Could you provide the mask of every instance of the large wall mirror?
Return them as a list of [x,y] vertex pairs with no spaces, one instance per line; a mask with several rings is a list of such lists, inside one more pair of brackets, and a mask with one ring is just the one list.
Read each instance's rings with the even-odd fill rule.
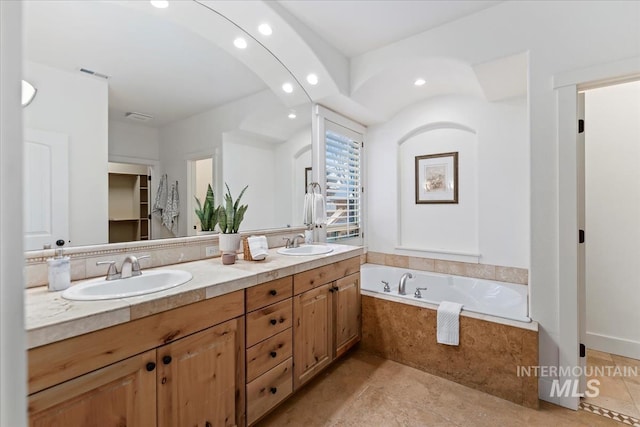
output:
[[[248,184],[243,200],[249,207],[240,231],[301,225],[307,167],[311,167],[311,107],[308,97],[292,76],[266,49],[213,9],[195,1],[169,2],[169,7],[160,9],[145,1],[63,1],[24,1],[25,49],[24,78],[39,90],[33,102],[24,108],[26,176],[25,206],[26,250],[34,250],[62,239],[72,246],[195,235],[199,233],[195,196],[203,202],[208,184],[212,184],[217,204],[221,203],[226,182],[234,197]],[[164,220],[157,206],[167,212],[167,202],[157,201],[157,193],[165,188],[169,198],[176,196],[175,212]],[[292,91],[282,91],[282,84],[290,83]],[[241,41],[233,42],[242,37],[248,45],[243,50]]]

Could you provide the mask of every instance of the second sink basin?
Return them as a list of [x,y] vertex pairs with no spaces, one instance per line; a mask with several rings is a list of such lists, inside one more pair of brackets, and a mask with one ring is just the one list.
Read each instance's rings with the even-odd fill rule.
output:
[[334,251],[331,247],[324,245],[302,245],[295,248],[281,248],[277,250],[277,253],[285,255],[296,256],[300,256],[317,255],[324,254]]
[[145,271],[139,276],[131,277],[123,279],[117,279],[108,281],[102,278],[89,281],[69,288],[62,293],[63,298],[71,300],[102,300],[122,298],[142,295],[165,290],[185,283],[192,279],[192,274],[188,272],[180,270],[153,270],[149,271]]

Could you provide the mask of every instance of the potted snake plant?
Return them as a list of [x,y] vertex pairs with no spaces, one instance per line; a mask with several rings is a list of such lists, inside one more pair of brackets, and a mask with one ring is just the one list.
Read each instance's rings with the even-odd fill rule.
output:
[[202,204],[198,198],[194,196],[197,204],[195,212],[200,221],[201,227],[197,234],[212,234],[218,221],[218,207],[215,207],[215,197],[211,186],[209,183],[206,194],[204,204]]
[[247,209],[249,205],[240,205],[240,201],[248,186],[244,187],[234,202],[229,186],[225,183],[226,189],[226,193],[224,197],[224,203],[218,207],[218,222],[221,233],[219,237],[219,245],[220,251],[224,254],[235,253],[239,250],[240,238],[238,231]]

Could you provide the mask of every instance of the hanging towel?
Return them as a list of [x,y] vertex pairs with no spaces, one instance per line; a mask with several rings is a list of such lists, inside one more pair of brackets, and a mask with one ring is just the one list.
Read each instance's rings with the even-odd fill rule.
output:
[[163,174],[161,177],[156,194],[152,208],[152,212],[161,216],[167,204],[168,183],[167,182],[167,174]]
[[459,345],[459,316],[463,305],[458,303],[444,301],[440,303],[437,312],[437,343],[451,345],[455,346]]
[[176,181],[171,187],[168,192],[167,195],[166,205],[162,213],[162,223],[165,227],[171,231],[173,231],[173,229],[177,224],[177,217],[179,216],[180,204],[178,192],[178,182]]
[[320,194],[313,193],[313,223],[317,226],[323,226],[326,222],[326,213],[324,197]]
[[307,192],[305,195],[303,207],[303,224],[308,225],[314,224],[313,223],[312,207],[313,199],[313,194]]

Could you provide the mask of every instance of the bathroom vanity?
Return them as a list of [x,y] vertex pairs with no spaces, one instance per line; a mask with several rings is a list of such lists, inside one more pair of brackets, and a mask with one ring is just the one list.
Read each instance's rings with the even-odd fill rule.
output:
[[[337,250],[330,254],[306,257],[288,257],[271,252],[266,263],[241,262],[232,267],[223,267],[218,259],[182,264],[170,267],[193,271],[194,279],[181,287],[140,298],[113,301],[118,306],[128,302],[129,320],[59,340],[55,338],[29,349],[29,413],[31,426],[89,426],[116,425],[139,426],[243,426],[253,424],[360,340],[360,248],[336,245]],[[73,323],[94,322],[99,312],[71,320],[38,328],[50,328],[52,338],[60,333],[56,328],[73,328]],[[56,296],[40,294],[40,298],[49,297],[67,313],[82,302],[59,301]],[[109,310],[102,301],[96,305],[98,311]],[[237,275],[236,279],[220,278],[222,273]]]

